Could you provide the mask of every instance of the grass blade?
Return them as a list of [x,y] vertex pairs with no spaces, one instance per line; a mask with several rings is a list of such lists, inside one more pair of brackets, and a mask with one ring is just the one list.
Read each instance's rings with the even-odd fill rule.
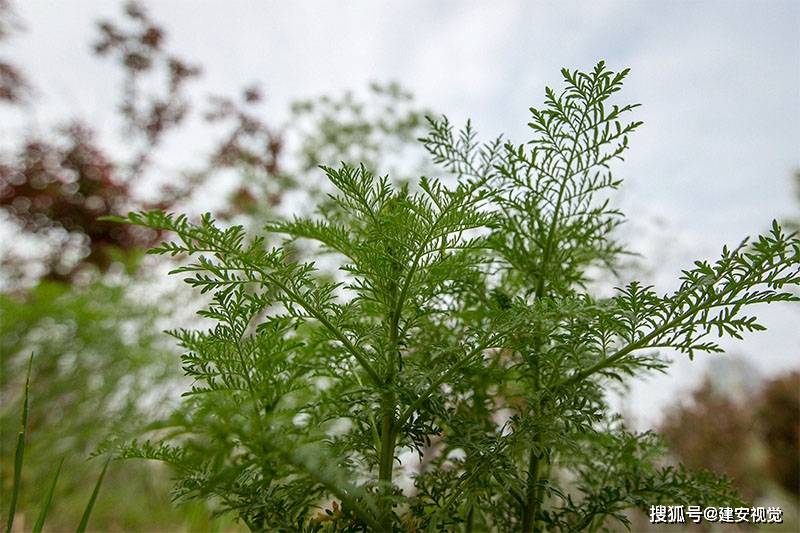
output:
[[43,526],[51,505],[54,492],[60,473],[62,467],[64,462],[64,458],[62,458],[59,464],[50,487],[43,503],[35,524],[33,528],[33,533],[41,533]]
[[89,518],[96,500],[101,485],[108,466],[112,458],[109,458],[105,463],[89,500],[85,509],[80,523],[75,533],[84,533],[88,524]]
[[17,502],[21,486],[21,472],[23,463],[29,404],[29,394],[31,370],[33,354],[31,354],[28,366],[24,394],[20,427],[18,435],[15,453],[14,468],[14,476],[10,507],[6,525],[5,533],[10,533],[13,523],[15,515]]

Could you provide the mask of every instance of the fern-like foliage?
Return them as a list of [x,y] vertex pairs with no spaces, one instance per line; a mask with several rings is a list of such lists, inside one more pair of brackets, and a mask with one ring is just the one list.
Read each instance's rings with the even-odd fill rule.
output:
[[[600,63],[590,72],[563,70],[564,90],[547,89],[543,108],[531,108],[531,140],[521,145],[498,139],[482,145],[470,124],[457,133],[446,119],[430,120],[430,133],[422,142],[455,183],[426,178],[402,187],[361,167],[323,168],[336,191],[314,217],[271,222],[260,236],[247,236],[241,227],[223,228],[207,215],[198,222],[159,212],[131,213],[124,221],[176,235],[151,253],[192,257],[174,271],[211,299],[199,313],[212,325],[208,330],[171,332],[185,350],[182,367],[195,384],[185,393],[184,408],[145,441],[121,447],[121,456],[165,460],[180,474],[175,496],[216,501],[222,512],[235,512],[251,529],[292,531],[597,530],[613,518],[627,525],[626,509],[660,503],[734,503],[728,484],[706,474],[694,475],[662,462],[663,451],[654,434],[632,434],[610,415],[603,392],[605,382],[667,367],[658,349],[687,353],[722,351],[713,336],[735,338],[763,328],[751,313],[753,304],[797,301],[790,289],[800,284],[800,241],[774,223],[769,232],[683,272],[681,285],[673,294],[659,295],[653,288],[631,282],[610,298],[597,298],[586,289],[590,266],[613,268],[624,249],[613,233],[623,219],[608,195],[621,184],[610,169],[628,147],[628,137],[641,123],[624,119],[637,106],[609,104],[628,72],[614,73]],[[333,277],[299,255],[295,240],[316,241],[316,254],[330,254],[340,271]]]

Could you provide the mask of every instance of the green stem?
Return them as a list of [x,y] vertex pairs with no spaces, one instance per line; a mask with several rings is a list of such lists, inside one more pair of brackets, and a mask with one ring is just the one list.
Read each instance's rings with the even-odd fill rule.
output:
[[[548,229],[541,262],[540,271],[535,290],[535,297],[538,302],[548,291],[547,284],[548,269],[555,242],[556,234],[561,213],[562,203],[567,184],[572,177],[579,172],[572,168],[578,144],[578,136],[576,135],[568,157],[565,160],[564,177],[560,184],[554,213]],[[536,450],[542,442],[538,431],[534,436],[528,459],[528,472],[525,503],[523,510],[522,528],[524,533],[534,532],[535,518],[541,504],[541,499],[538,491],[541,474],[541,455]],[[534,381],[534,390],[537,395],[540,389],[540,369],[539,360],[544,342],[544,335],[539,331],[535,344]],[[541,411],[541,401],[536,400],[535,415],[540,417]],[[589,107],[588,102],[586,107],[583,111],[580,121],[582,123],[588,112]]]
[[534,449],[530,449],[528,461],[529,464],[527,486],[523,518],[522,531],[526,533],[534,532],[535,516],[538,511],[538,488],[540,464],[540,460]]
[[393,393],[387,393],[383,395],[382,404],[381,445],[379,463],[379,479],[380,489],[383,493],[380,521],[383,531],[392,531],[392,506],[391,501],[393,468],[396,439],[394,424],[394,407],[395,399]]
[[[396,435],[398,426],[395,419],[396,397],[393,389],[396,373],[400,365],[400,355],[398,342],[400,317],[402,310],[402,301],[398,301],[390,313],[389,320],[389,348],[387,356],[387,372],[384,386],[386,387],[381,400],[381,442],[379,462],[379,487],[383,494],[379,520],[383,531],[390,533],[393,529],[392,506],[392,482],[396,441]],[[396,286],[393,286],[393,294],[397,294]]]
[[474,524],[474,513],[475,509],[474,505],[470,504],[469,510],[468,510],[465,522],[465,533],[472,533]]
[[[525,501],[523,509],[523,514],[522,529],[524,533],[530,533],[534,530],[535,522],[535,518],[540,506],[539,489],[539,482],[541,475],[541,458],[537,452],[537,449],[541,443],[540,435],[538,431],[533,435],[532,444],[528,458],[528,471],[526,487]],[[534,391],[538,393],[540,386],[539,352],[543,343],[542,337],[540,335],[537,344],[537,348],[536,359],[534,363]],[[541,402],[537,400],[535,410],[538,415],[541,411]]]

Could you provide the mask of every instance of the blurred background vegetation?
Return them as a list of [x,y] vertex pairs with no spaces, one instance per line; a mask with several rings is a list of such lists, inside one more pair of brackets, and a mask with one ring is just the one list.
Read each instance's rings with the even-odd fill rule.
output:
[[[22,494],[14,529],[30,531],[46,487],[60,459],[66,460],[46,530],[73,530],[102,464],[89,457],[109,437],[119,438],[172,411],[184,386],[175,347],[160,331],[194,318],[185,314],[187,293],[165,283],[161,274],[170,266],[142,254],[160,235],[98,221],[98,216],[152,207],[193,212],[213,211],[218,218],[256,228],[276,214],[296,211],[325,196],[324,184],[314,180],[316,165],[361,162],[382,174],[407,177],[426,171],[427,163],[415,140],[423,133],[425,111],[397,84],[373,85],[359,92],[294,102],[285,123],[271,121],[260,108],[264,96],[258,87],[244,87],[239,95],[217,95],[203,102],[190,99],[189,88],[202,80],[202,65],[171,52],[167,32],[138,3],[127,3],[114,21],[98,21],[96,35],[87,36],[86,48],[123,80],[117,105],[125,151],[112,153],[90,125],[67,116],[52,130],[23,137],[0,152],[0,222],[15,241],[4,243],[0,261],[0,478],[3,513],[13,475],[13,452],[28,355],[34,353],[29,429]],[[768,505],[783,505],[789,530],[800,530],[796,517],[800,492],[800,371],[756,381],[746,366],[714,366],[703,385],[665,413],[660,431],[670,443],[675,461],[729,475],[746,498]],[[238,527],[197,503],[176,507],[169,501],[170,472],[159,464],[114,463],[108,473],[89,528],[99,531],[197,531],[234,530]],[[158,157],[167,136],[180,135],[190,116],[198,116],[217,143],[204,160],[157,185]],[[36,91],[25,79],[25,68],[0,57],[0,105],[29,109],[36,104]],[[9,41],[24,27],[8,0],[0,0],[0,40]]]

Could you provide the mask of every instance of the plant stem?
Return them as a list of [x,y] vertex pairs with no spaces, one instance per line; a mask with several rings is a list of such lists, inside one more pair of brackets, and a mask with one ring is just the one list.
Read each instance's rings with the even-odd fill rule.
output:
[[[387,359],[387,372],[385,385],[386,389],[382,394],[381,405],[382,418],[381,423],[381,444],[379,462],[379,486],[383,494],[379,519],[383,531],[391,532],[393,528],[392,511],[392,480],[396,442],[395,408],[396,398],[392,389],[399,363],[400,354],[398,344],[400,314],[402,310],[402,304],[398,303],[395,309],[393,306],[389,319],[389,349]],[[392,292],[396,292],[396,286]]]
[[[534,434],[529,453],[528,462],[528,470],[522,527],[524,533],[531,533],[534,529],[536,513],[538,513],[540,501],[538,491],[540,475],[540,457],[537,451],[541,443],[540,434],[538,431]],[[537,394],[540,388],[539,348],[537,348],[536,359],[534,363],[534,390]],[[535,411],[538,416],[541,412],[541,401],[536,401]],[[537,344],[541,347],[541,335]]]
[[539,458],[534,449],[531,449],[528,460],[529,464],[525,505],[523,513],[523,518],[522,531],[525,533],[530,533],[534,531],[535,517],[539,507],[538,488],[539,472],[540,468],[539,463]]
[[474,513],[475,507],[471,503],[466,517],[465,524],[465,533],[473,533],[474,517]]
[[[535,290],[535,298],[538,302],[546,295],[548,290],[547,285],[548,269],[555,242],[565,192],[567,184],[572,177],[579,172],[573,169],[573,164],[578,146],[577,136],[565,161],[564,175],[560,185],[553,215],[549,225],[540,266],[540,270]],[[534,530],[535,518],[540,506],[539,492],[538,488],[541,475],[540,455],[536,451],[541,443],[540,434],[538,430],[534,435],[532,444],[528,459],[528,472],[525,503],[523,510],[523,533],[529,533]],[[542,331],[537,334],[533,375],[535,394],[539,393],[541,381],[539,359],[541,355],[541,349],[545,341]],[[534,415],[541,416],[541,400],[537,398]],[[584,120],[588,111],[588,107],[583,111],[580,123]]]
[[383,395],[382,405],[381,443],[379,469],[379,479],[380,489],[383,493],[380,521],[383,531],[392,531],[392,506],[391,501],[394,454],[396,442],[394,423],[394,407],[395,399],[393,393],[387,393]]

